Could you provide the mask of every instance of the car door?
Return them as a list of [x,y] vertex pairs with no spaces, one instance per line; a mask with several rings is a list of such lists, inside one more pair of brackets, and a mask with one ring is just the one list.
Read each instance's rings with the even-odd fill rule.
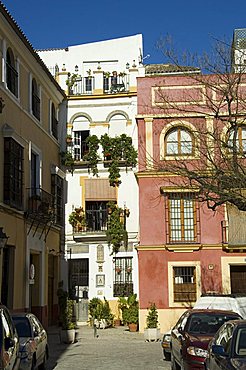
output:
[[181,364],[182,360],[182,347],[184,339],[184,337],[182,333],[184,330],[187,320],[189,316],[189,312],[185,312],[180,318],[177,323],[172,330],[171,337],[171,350],[172,356],[174,360]]
[[3,361],[4,369],[9,370],[18,369],[19,365],[19,359],[18,355],[19,347],[18,337],[13,323],[8,312],[4,309],[2,307],[1,312],[1,319],[3,331],[3,350],[2,348]]
[[42,363],[46,347],[46,342],[47,340],[46,333],[38,319],[33,315],[31,315],[30,318],[31,322],[32,320],[33,330],[35,335],[35,339],[37,346],[37,351],[36,355],[37,361],[38,363]]
[[232,368],[228,366],[228,358],[231,352],[232,337],[233,331],[233,325],[229,323],[225,323],[222,327],[218,332],[213,342],[215,345],[219,345],[223,346],[226,356],[227,357],[223,356],[216,355],[211,352],[210,353],[209,369],[218,370],[222,369],[224,370]]

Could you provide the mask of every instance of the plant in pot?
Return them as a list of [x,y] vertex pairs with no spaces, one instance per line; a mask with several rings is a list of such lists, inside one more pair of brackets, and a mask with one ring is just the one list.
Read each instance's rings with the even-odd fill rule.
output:
[[114,316],[111,312],[111,310],[108,302],[105,297],[103,301],[96,297],[95,297],[90,300],[88,307],[90,316],[91,325],[93,325],[97,327],[98,328],[102,328],[104,329],[108,327],[112,326],[113,322]]
[[127,325],[128,325],[130,333],[131,332],[137,331],[138,327],[139,317],[139,305],[136,294],[131,294],[130,296],[126,298],[124,297],[120,297],[118,301],[119,305],[120,310],[121,308],[123,323]]
[[148,314],[146,320],[146,324],[147,328],[144,331],[144,337],[146,341],[158,341],[160,338],[160,330],[158,327],[158,312],[155,303],[150,303],[150,305],[148,309]]
[[78,208],[74,208],[76,209],[70,213],[68,221],[72,226],[74,231],[78,232],[85,231],[86,231],[87,224],[86,221],[85,213],[82,207]]
[[75,324],[73,321],[73,317],[74,301],[68,298],[68,293],[61,288],[59,288],[57,294],[58,294],[59,310],[60,310],[59,321],[62,328],[60,334],[60,336],[61,342],[66,343],[74,343],[75,339]]

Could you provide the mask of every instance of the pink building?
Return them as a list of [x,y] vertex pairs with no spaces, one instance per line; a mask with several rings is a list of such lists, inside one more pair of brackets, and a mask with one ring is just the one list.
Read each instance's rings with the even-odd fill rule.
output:
[[[147,309],[151,301],[155,303],[158,309],[161,332],[170,329],[180,315],[186,308],[191,307],[200,295],[204,293],[246,293],[246,242],[245,245],[229,245],[226,238],[227,209],[224,205],[214,211],[208,209],[206,204],[198,202],[195,188],[185,184],[181,178],[160,170],[161,161],[187,161],[187,165],[198,167],[201,155],[197,150],[199,137],[195,134],[199,127],[211,128],[214,123],[210,115],[206,115],[207,103],[202,87],[194,78],[182,75],[166,75],[170,70],[170,66],[163,66],[162,70],[165,74],[156,76],[153,72],[154,65],[146,69],[146,77],[138,78],[138,113],[137,117],[139,150],[139,171],[137,175],[139,187],[140,241],[138,248],[139,272],[140,331],[146,326]],[[199,114],[194,102],[201,107]],[[173,103],[173,108],[169,109],[169,102]],[[238,280],[245,282],[238,284]]]

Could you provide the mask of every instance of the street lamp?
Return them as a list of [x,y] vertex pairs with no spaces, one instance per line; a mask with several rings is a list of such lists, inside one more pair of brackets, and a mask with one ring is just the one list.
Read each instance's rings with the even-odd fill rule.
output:
[[9,237],[7,236],[5,232],[3,232],[3,227],[0,227],[0,254],[1,252],[1,251],[5,246]]

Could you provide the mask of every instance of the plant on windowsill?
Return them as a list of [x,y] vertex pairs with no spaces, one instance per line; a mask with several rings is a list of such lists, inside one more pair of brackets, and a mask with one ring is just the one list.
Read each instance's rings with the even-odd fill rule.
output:
[[131,138],[125,134],[118,136],[114,137],[110,137],[106,134],[101,136],[100,143],[102,146],[103,151],[104,163],[108,166],[109,176],[109,182],[111,186],[117,187],[121,184],[120,175],[120,163],[124,162],[126,170],[130,167],[135,167],[137,163],[137,150],[133,147]]
[[75,208],[75,210],[70,213],[68,221],[72,226],[74,231],[77,232],[81,232],[86,231],[87,224],[86,221],[85,213],[82,207],[80,208]]
[[158,341],[160,338],[160,330],[158,327],[158,312],[155,303],[151,303],[148,310],[148,314],[146,320],[146,324],[147,328],[144,331],[144,337],[146,341]]
[[66,151],[67,152],[61,152],[61,161],[63,165],[67,167],[68,171],[72,173],[73,175],[74,167],[74,160],[72,154],[70,152]]
[[128,235],[124,225],[124,221],[122,218],[123,209],[122,209],[112,202],[108,202],[108,209],[110,209],[108,223],[106,233],[106,235],[109,247],[113,247],[112,248],[111,256],[112,254],[116,254],[118,253],[121,246],[124,245],[126,250],[127,248]]
[[71,145],[73,140],[72,139],[72,135],[71,134],[67,134],[66,139],[67,146],[68,144],[70,146]]

